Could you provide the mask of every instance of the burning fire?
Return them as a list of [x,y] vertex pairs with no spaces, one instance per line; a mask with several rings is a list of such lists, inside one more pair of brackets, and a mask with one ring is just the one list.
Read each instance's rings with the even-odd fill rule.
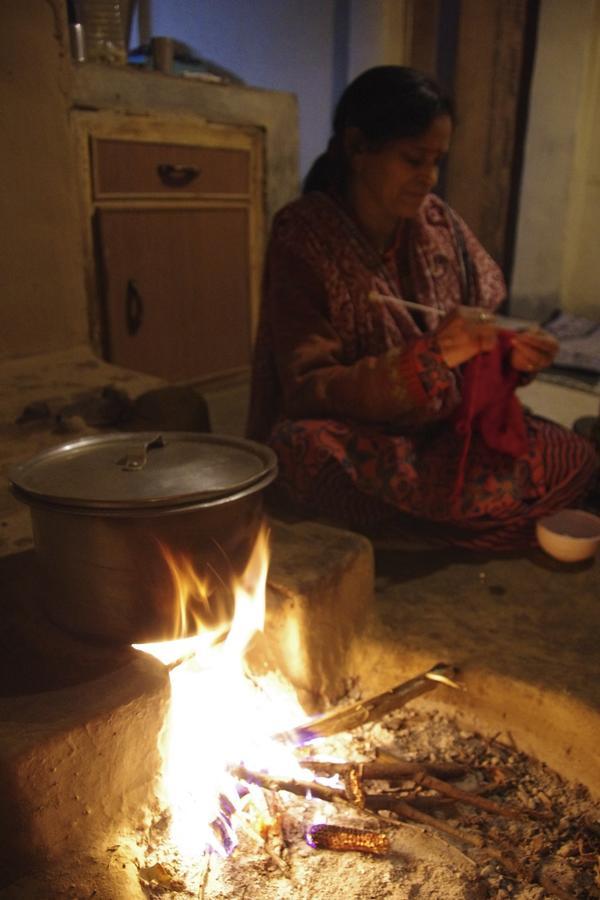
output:
[[[243,575],[233,586],[235,609],[226,638],[221,625],[213,630],[200,630],[193,636],[160,643],[136,645],[138,649],[152,654],[171,668],[171,711],[162,736],[163,772],[162,779],[165,798],[171,813],[171,838],[186,862],[195,863],[209,847],[222,854],[230,852],[237,843],[233,821],[246,805],[262,798],[262,793],[249,784],[244,798],[240,798],[239,783],[228,773],[228,767],[242,764],[250,769],[267,770],[288,777],[296,777],[301,771],[292,749],[270,737],[302,718],[302,711],[292,694],[278,689],[275,696],[255,684],[244,672],[244,654],[252,637],[264,627],[266,582],[269,558],[267,530],[262,528]],[[190,560],[177,560],[166,550],[165,556],[171,570],[180,612],[179,625],[188,627],[190,598],[206,598],[205,584],[198,576]]]

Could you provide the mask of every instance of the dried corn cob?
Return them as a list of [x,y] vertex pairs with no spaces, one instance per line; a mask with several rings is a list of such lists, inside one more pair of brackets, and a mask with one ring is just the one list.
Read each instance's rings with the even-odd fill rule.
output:
[[365,803],[365,792],[362,785],[361,773],[357,767],[352,767],[345,773],[344,782],[345,793],[348,800],[358,806],[364,809]]
[[383,855],[389,852],[390,844],[387,835],[381,832],[370,831],[354,828],[322,824],[310,826],[306,834],[307,843],[316,849],[326,849],[342,851],[355,851]]

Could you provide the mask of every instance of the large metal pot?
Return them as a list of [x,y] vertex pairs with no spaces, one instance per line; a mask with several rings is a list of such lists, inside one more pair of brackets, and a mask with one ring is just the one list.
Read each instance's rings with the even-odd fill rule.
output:
[[52,621],[78,634],[126,644],[163,640],[195,631],[189,623],[182,628],[174,577],[165,557],[164,548],[176,559],[187,558],[206,585],[206,598],[197,590],[192,599],[192,610],[208,628],[232,615],[232,580],[244,571],[263,519],[261,491],[277,474],[276,457],[269,448],[252,442],[225,436],[171,432],[160,435],[146,433],[105,435],[77,440],[41,454],[11,470],[10,476],[14,495],[30,506],[36,551],[49,582],[45,608]]

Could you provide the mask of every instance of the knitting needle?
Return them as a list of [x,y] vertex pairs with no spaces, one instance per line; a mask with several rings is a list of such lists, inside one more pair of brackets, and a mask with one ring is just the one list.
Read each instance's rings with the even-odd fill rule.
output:
[[[441,316],[447,316],[449,311],[436,308],[412,301],[409,301],[397,296],[383,294],[376,291],[371,291],[368,296],[370,300],[377,301],[392,301],[401,303],[407,307]],[[492,323],[495,319],[494,314],[488,311],[478,307],[470,307],[461,305],[459,307],[461,314],[470,319],[475,320],[481,323]]]

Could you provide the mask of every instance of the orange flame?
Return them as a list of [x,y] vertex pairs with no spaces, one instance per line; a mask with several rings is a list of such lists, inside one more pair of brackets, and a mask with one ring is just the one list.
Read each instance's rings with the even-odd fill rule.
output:
[[[207,846],[223,851],[215,837],[215,823],[221,822],[222,797],[239,810],[240,804],[235,782],[227,772],[227,765],[237,765],[242,759],[259,767],[266,765],[287,769],[291,751],[271,739],[272,735],[300,718],[301,710],[289,695],[269,696],[256,689],[244,673],[244,654],[252,637],[264,627],[266,583],[269,558],[268,531],[264,526],[260,531],[243,574],[232,586],[235,609],[224,640],[222,627],[209,631],[201,614],[189,612],[190,597],[207,599],[206,582],[198,576],[189,560],[180,560],[167,550],[165,555],[173,576],[181,626],[198,625],[194,636],[153,644],[137,645],[139,649],[150,652],[166,664],[178,663],[171,670],[171,709],[162,737],[164,793],[171,811],[171,838],[185,858],[193,860],[201,856]],[[235,844],[235,834],[227,821],[227,844]],[[292,774],[299,772],[295,760]]]
[[172,578],[174,594],[174,605],[173,638],[178,638],[182,636],[196,634],[206,629],[209,622],[214,624],[214,641],[220,639],[227,631],[229,617],[226,610],[217,607],[223,607],[223,603],[211,588],[210,578],[199,574],[192,559],[184,554],[176,554],[159,541],[160,548]]

